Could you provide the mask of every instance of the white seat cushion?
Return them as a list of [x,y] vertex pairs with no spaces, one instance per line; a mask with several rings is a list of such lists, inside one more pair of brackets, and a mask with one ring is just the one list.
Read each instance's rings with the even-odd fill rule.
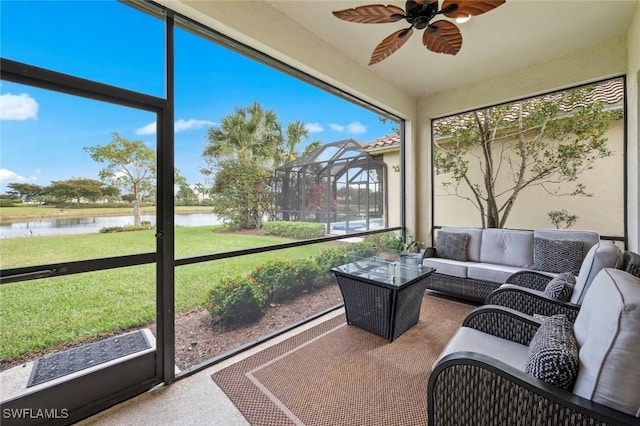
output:
[[467,274],[468,278],[486,281],[491,281],[501,283],[505,283],[508,278],[513,274],[520,271],[525,270],[524,268],[504,265],[481,263],[476,263],[467,267]]
[[448,354],[456,352],[471,352],[483,354],[503,362],[524,372],[528,358],[529,347],[466,327],[461,327],[450,341],[436,362]]
[[467,278],[467,266],[471,262],[462,262],[449,259],[433,258],[425,258],[423,261],[423,265],[429,267],[435,268],[437,273],[443,274],[456,277],[463,278]]

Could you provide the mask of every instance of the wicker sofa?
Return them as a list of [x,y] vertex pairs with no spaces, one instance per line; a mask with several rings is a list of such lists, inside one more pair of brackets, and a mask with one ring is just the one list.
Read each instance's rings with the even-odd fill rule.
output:
[[564,315],[536,318],[505,307],[485,305],[471,312],[435,363],[428,382],[428,404],[429,425],[566,425],[636,425],[640,424],[640,322],[640,279],[620,269],[606,268],[597,273],[574,324],[568,323]]
[[[437,269],[428,282],[427,289],[464,299],[484,303],[487,296],[519,272],[534,270],[538,273],[552,278],[562,272],[571,271],[576,275],[584,267],[583,262],[592,248],[600,243],[599,233],[591,231],[555,230],[550,229],[528,230],[490,229],[454,227],[442,227],[437,234],[438,244],[427,249],[424,255],[423,265]],[[588,257],[593,262],[600,262],[599,253]],[[604,267],[617,265],[604,264]],[[603,244],[614,244],[604,241]],[[593,279],[594,274],[588,278]]]

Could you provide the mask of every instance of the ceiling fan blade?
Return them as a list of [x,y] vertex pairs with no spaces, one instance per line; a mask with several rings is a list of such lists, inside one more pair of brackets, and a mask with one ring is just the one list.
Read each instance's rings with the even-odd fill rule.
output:
[[455,18],[473,16],[479,15],[492,10],[505,3],[506,0],[444,0],[441,11],[446,17]]
[[369,65],[375,64],[385,59],[404,45],[411,36],[413,32],[413,28],[405,28],[407,29],[402,29],[395,32],[386,37],[373,51],[370,60]]
[[430,24],[424,32],[423,35],[423,43],[427,49],[434,52],[455,55],[459,52],[462,44],[462,36],[458,27],[450,21],[440,20]]
[[331,12],[338,18],[346,21],[360,23],[386,23],[397,22],[405,17],[405,13],[403,9],[393,5],[387,5],[378,4],[372,5],[359,6],[354,8]]

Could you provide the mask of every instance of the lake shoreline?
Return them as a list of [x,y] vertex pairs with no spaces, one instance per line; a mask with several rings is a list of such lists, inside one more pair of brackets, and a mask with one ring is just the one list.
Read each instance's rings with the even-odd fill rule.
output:
[[[32,220],[69,218],[69,219],[99,216],[133,216],[133,208],[93,208],[65,209],[47,208],[41,212],[35,213],[33,208],[19,211],[13,209],[23,209],[20,207],[7,207],[0,209],[0,223],[7,224],[14,222],[20,222]],[[180,214],[211,213],[211,206],[176,206],[175,213]],[[155,207],[144,207],[140,209],[140,215],[151,215],[155,214]]]

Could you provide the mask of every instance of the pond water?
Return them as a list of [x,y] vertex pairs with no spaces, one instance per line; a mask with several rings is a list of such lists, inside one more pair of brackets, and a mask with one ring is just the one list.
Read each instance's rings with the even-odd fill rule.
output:
[[[37,219],[22,222],[0,223],[0,238],[7,238],[54,235],[78,234],[87,233],[97,233],[102,227],[124,226],[133,224],[133,215],[128,215],[124,216],[109,216],[93,217],[71,218],[59,218]],[[175,226],[204,226],[220,224],[223,223],[217,216],[211,213],[195,213],[193,214],[179,214],[175,215]],[[155,215],[141,215],[141,220],[150,222],[155,225]]]

